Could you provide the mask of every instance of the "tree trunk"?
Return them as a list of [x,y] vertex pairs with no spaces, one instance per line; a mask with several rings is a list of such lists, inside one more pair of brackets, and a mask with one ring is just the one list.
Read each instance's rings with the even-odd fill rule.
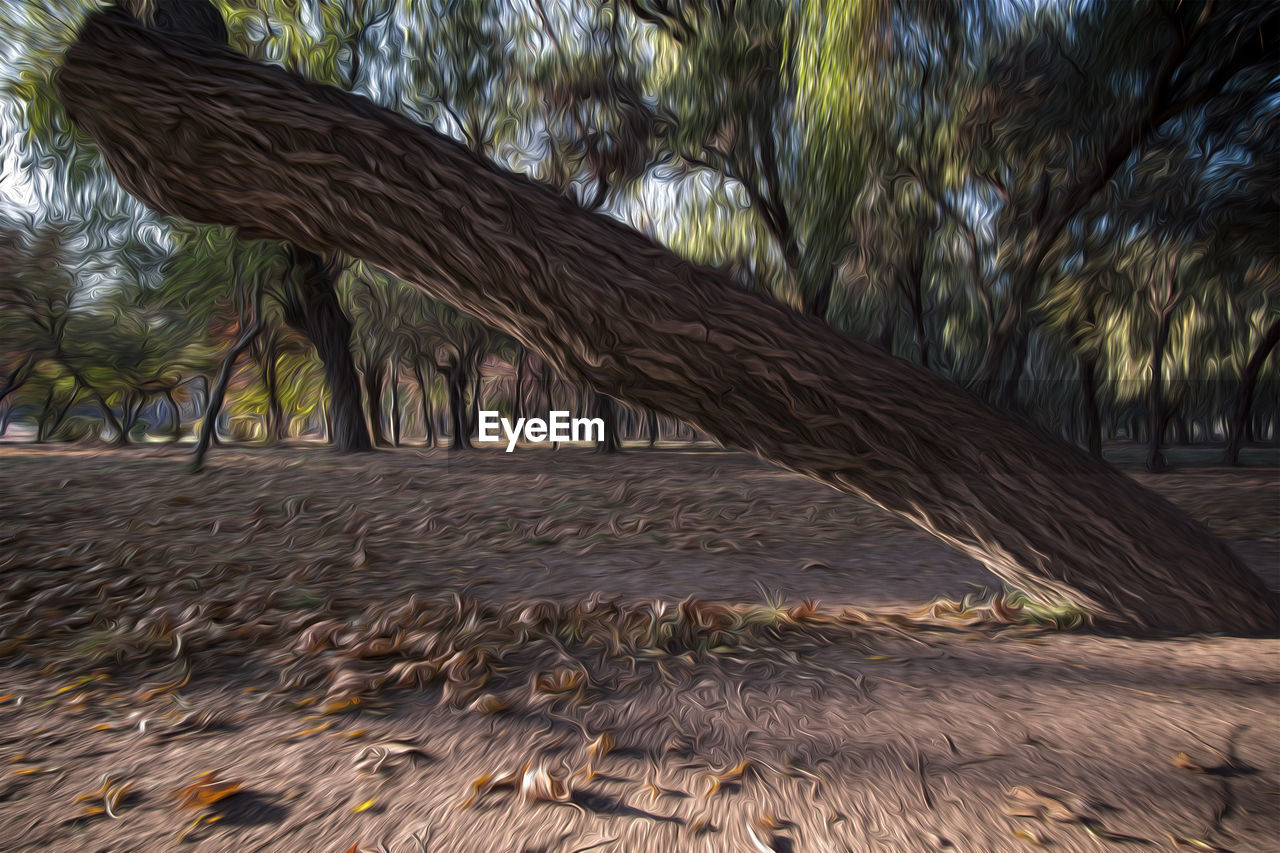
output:
[[48,436],[48,424],[54,409],[53,404],[54,390],[51,384],[48,388],[37,419],[34,439],[34,443],[39,444],[44,444]]
[[[471,379],[462,387],[471,391],[466,410],[468,414],[465,423],[465,431],[469,441],[471,435],[478,423],[479,411],[483,381],[483,377],[477,368]],[[472,362],[468,361],[469,367]]]
[[448,416],[452,434],[450,444],[450,450],[460,450],[471,449],[470,430],[467,422],[465,393],[466,373],[458,361],[452,361],[442,371],[446,381]]
[[390,422],[392,437],[392,443],[393,447],[399,447],[401,442],[401,430],[400,395],[398,361],[393,357],[390,363],[390,378],[389,376],[391,401]]
[[0,402],[4,401],[8,396],[22,386],[30,377],[37,363],[35,355],[28,354],[23,357],[19,364],[10,374],[0,388]]
[[1191,442],[1187,421],[1180,411],[1171,417],[1173,432],[1173,442],[1179,446],[1188,446]]
[[368,412],[369,433],[374,446],[383,446],[388,443],[383,430],[382,409],[383,379],[385,371],[382,363],[376,360],[370,364],[366,364],[363,376]]
[[1280,317],[1277,317],[1266,330],[1246,365],[1237,394],[1234,401],[1229,427],[1228,444],[1224,459],[1225,464],[1234,466],[1239,464],[1239,455],[1246,432],[1250,425],[1250,414],[1258,378],[1269,355],[1280,341]]
[[516,358],[517,366],[514,383],[513,420],[518,421],[524,416],[524,401],[523,397],[527,358],[526,349],[521,345],[517,344],[517,354]]
[[182,433],[182,422],[180,409],[174,397],[172,388],[164,390],[164,397],[169,407],[171,415],[171,429],[170,436],[171,442],[177,442],[181,439]]
[[433,420],[434,416],[430,400],[429,389],[420,362],[416,358],[413,363],[415,378],[421,394],[421,408],[425,434],[425,442],[428,447],[434,447],[436,439]]
[[237,359],[251,345],[262,329],[262,317],[261,290],[260,286],[254,289],[253,314],[250,324],[223,359],[216,382],[209,392],[198,438],[190,467],[193,472],[201,470],[210,445],[216,438],[217,422],[220,415],[225,394]]
[[373,446],[365,421],[360,389],[360,379],[350,347],[351,325],[339,302],[335,288],[336,262],[328,262],[319,254],[291,244],[288,248],[290,268],[285,276],[281,304],[286,322],[313,343],[321,360],[330,397],[328,409],[330,420],[329,436],[335,450],[342,452],[363,452],[372,450]]
[[239,225],[242,235],[288,239],[315,249],[341,249],[400,276],[547,356],[561,373],[616,396],[687,421],[727,445],[734,445],[894,512],[977,559],[1003,579],[1044,601],[1070,601],[1099,623],[1135,630],[1272,632],[1280,625],[1280,602],[1221,542],[1175,507],[1071,445],[980,401],[933,374],[748,292],[722,273],[693,265],[615,221],[585,212],[566,198],[521,176],[506,173],[434,131],[353,96],[238,57],[229,50],[147,31],[117,7],[91,15],[60,71],[59,89],[72,117],[96,142],[123,186],[157,209],[198,221]]
[[618,452],[621,448],[618,435],[617,405],[611,397],[592,391],[593,400],[592,417],[601,419],[603,423],[603,433],[596,443],[596,452],[609,454]]
[[1097,356],[1090,352],[1081,356],[1079,364],[1084,411],[1084,425],[1087,449],[1091,456],[1099,460],[1103,460],[1102,447],[1102,437],[1098,403],[1096,374],[1097,368]]
[[263,380],[267,393],[266,444],[275,444],[284,440],[286,434],[284,410],[279,396],[278,379],[278,347],[274,328],[263,343],[261,357]]
[[1150,363],[1150,380],[1148,388],[1148,443],[1146,463],[1147,470],[1153,473],[1159,473],[1167,470],[1167,463],[1161,451],[1161,447],[1166,423],[1165,403],[1162,385],[1163,361],[1171,323],[1171,311],[1165,309],[1160,315]]
[[656,412],[651,409],[645,408],[645,413],[648,447],[653,448],[659,440],[659,420]]

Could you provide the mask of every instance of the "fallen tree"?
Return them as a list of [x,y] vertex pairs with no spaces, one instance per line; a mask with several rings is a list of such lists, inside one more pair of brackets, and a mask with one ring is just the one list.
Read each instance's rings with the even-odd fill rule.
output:
[[285,239],[317,252],[337,249],[379,265],[509,334],[601,392],[685,419],[718,439],[881,506],[978,559],[1000,578],[1044,601],[1072,603],[1103,625],[1138,631],[1272,632],[1280,623],[1278,599],[1214,537],[1175,507],[1079,450],[978,400],[945,380],[743,290],[726,275],[691,264],[615,221],[586,211],[544,186],[498,169],[461,145],[355,96],[247,60],[224,47],[147,30],[118,8],[92,15],[59,71],[59,92],[73,119],[95,139],[121,184],[153,208],[198,221],[235,225],[247,236]]

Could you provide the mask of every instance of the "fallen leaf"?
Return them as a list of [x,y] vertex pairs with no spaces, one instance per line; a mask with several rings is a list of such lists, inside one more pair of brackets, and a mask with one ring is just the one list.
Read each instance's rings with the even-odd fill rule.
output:
[[217,771],[207,771],[196,776],[197,781],[173,792],[173,796],[179,800],[180,807],[188,809],[206,807],[234,795],[240,791],[242,784],[240,780],[219,781]]

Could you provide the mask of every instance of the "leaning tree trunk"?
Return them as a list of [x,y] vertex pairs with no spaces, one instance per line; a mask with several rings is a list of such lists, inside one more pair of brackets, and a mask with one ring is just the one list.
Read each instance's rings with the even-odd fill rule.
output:
[[1249,425],[1249,416],[1259,375],[1270,353],[1280,342],[1280,318],[1276,318],[1268,328],[1246,365],[1234,403],[1229,429],[1228,444],[1224,462],[1229,465],[1238,465],[1240,452],[1244,437]]
[[716,438],[876,504],[973,556],[1004,580],[1043,600],[1072,602],[1101,623],[1137,630],[1272,632],[1280,625],[1280,602],[1216,538],[1169,503],[1071,445],[972,396],[932,373],[881,352],[741,288],[726,274],[693,265],[618,222],[586,212],[549,188],[501,170],[446,137],[362,99],[244,59],[227,49],[148,31],[117,8],[91,15],[60,71],[59,92],[73,119],[96,141],[121,184],[158,210],[198,221],[239,226],[244,236],[282,238],[316,250],[341,250],[399,275],[547,356],[563,376],[584,379],[602,392],[680,418]]

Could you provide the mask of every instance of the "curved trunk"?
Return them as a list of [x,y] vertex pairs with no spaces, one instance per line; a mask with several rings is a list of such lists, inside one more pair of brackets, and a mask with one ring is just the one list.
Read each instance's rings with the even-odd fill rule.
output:
[[226,391],[237,359],[253,342],[262,331],[262,316],[261,291],[260,287],[255,290],[253,302],[253,315],[250,324],[223,359],[216,382],[208,393],[200,431],[190,467],[192,471],[200,471],[211,442],[216,441],[217,425]]
[[1267,329],[1248,362],[1242,375],[1240,387],[1235,398],[1229,430],[1228,445],[1224,460],[1227,465],[1238,465],[1240,452],[1244,438],[1250,424],[1249,417],[1258,378],[1269,355],[1280,341],[1280,317],[1277,317]]
[[1278,600],[1218,540],[1172,505],[1069,444],[966,393],[940,377],[838,333],[821,323],[744,291],[725,274],[693,265],[613,220],[588,213],[548,188],[498,169],[455,142],[358,97],[247,61],[224,48],[188,43],[146,30],[116,8],[92,15],[60,69],[60,91],[73,119],[95,139],[123,186],[159,210],[196,220],[239,225],[243,234],[287,239],[315,249],[338,249],[389,270],[548,357],[563,376],[588,381],[604,393],[681,418],[716,438],[895,512],[981,561],[999,577],[1041,599],[1071,602],[1105,624],[1140,630],[1271,632],[1280,624]]

